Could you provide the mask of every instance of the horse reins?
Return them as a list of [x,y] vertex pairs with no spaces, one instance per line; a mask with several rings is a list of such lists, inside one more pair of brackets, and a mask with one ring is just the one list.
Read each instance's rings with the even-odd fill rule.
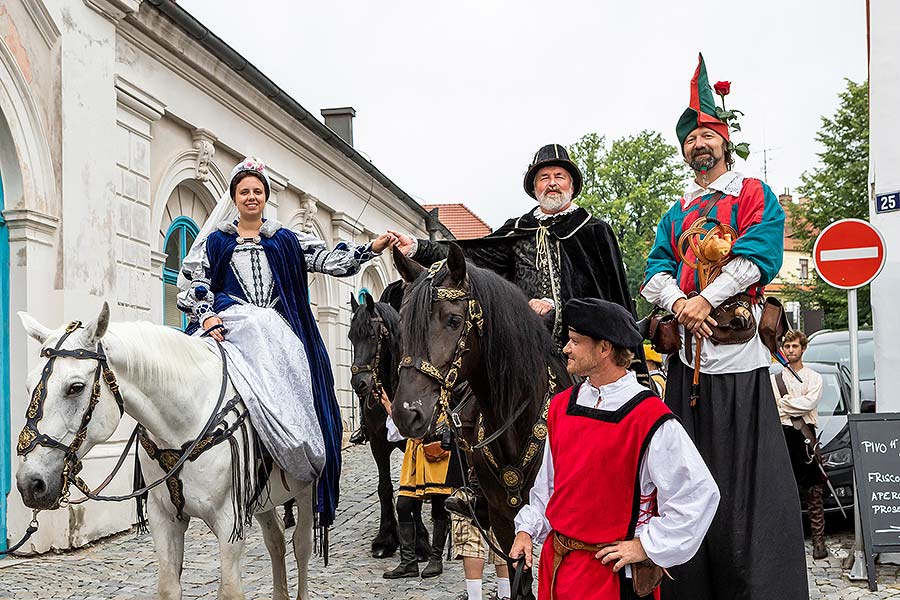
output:
[[[60,347],[71,334],[82,327],[81,321],[73,321],[67,327],[54,348],[44,348],[40,356],[48,358],[40,379],[32,394],[32,398],[26,413],[26,424],[19,436],[17,447],[17,455],[25,456],[39,446],[62,450],[65,454],[61,478],[61,495],[49,510],[84,502],[89,499],[101,501],[125,501],[141,496],[164,482],[178,471],[191,456],[216,422],[227,389],[228,379],[227,360],[223,347],[217,342],[222,364],[222,381],[216,405],[201,432],[167,473],[157,480],[129,494],[116,496],[102,496],[98,495],[112,480],[121,467],[138,435],[139,425],[135,427],[125,448],[109,476],[93,492],[77,474],[83,469],[83,461],[76,455],[86,437],[88,427],[101,392],[100,379],[101,375],[115,398],[121,417],[124,413],[124,403],[116,377],[109,367],[107,357],[99,340],[96,351],[85,349],[65,350]],[[37,423],[42,419],[49,378],[52,374],[54,360],[59,357],[74,358],[80,360],[96,360],[98,364],[92,386],[91,397],[74,438],[68,446],[59,441],[39,432]],[[38,529],[37,515],[44,509],[33,509],[33,517],[22,539],[7,550],[0,551],[0,555],[12,554],[22,546]],[[70,487],[73,483],[85,496],[73,501],[69,501]],[[204,337],[222,325],[218,325],[203,333]]]
[[[109,368],[107,358],[101,342],[98,341],[96,352],[85,349],[65,350],[60,348],[71,334],[82,327],[81,321],[74,321],[68,325],[54,348],[42,349],[41,356],[49,359],[42,370],[41,378],[34,390],[26,414],[26,423],[19,436],[17,446],[17,455],[24,456],[40,446],[64,451],[64,461],[61,476],[61,493],[52,509],[68,504],[69,486],[74,483],[79,489],[88,488],[78,474],[83,468],[83,462],[76,456],[86,437],[88,427],[101,392],[101,375],[114,396],[121,417],[124,413],[124,402],[115,376]],[[55,360],[60,357],[73,358],[80,360],[96,360],[97,364],[88,404],[72,442],[67,445],[38,431],[38,423],[43,417],[48,381],[52,373]]]
[[[441,387],[439,399],[432,417],[432,427],[438,421],[443,411],[454,430],[457,449],[458,465],[464,481],[466,477],[459,454],[460,450],[458,429],[462,425],[459,415],[462,403],[454,409],[450,408],[450,397],[458,379],[464,355],[469,349],[468,338],[473,328],[480,336],[484,329],[484,318],[482,306],[467,290],[435,286],[434,278],[447,261],[443,260],[431,265],[426,276],[431,289],[431,302],[450,301],[467,301],[466,318],[449,368],[445,375],[429,359],[415,359],[409,355],[402,357],[398,368],[413,368],[439,383]],[[520,459],[521,467],[509,467],[500,474],[499,480],[508,493],[508,503],[515,508],[517,503],[510,500],[509,487],[519,488],[524,479],[521,469],[528,465],[537,454],[541,444],[546,438],[546,414],[555,384],[555,377],[549,372],[549,382],[547,396],[544,400],[541,415],[532,429],[531,437]],[[491,541],[488,533],[478,520],[471,502],[466,501],[473,522],[492,551],[509,563],[516,563],[511,589],[516,599],[520,596],[521,579],[525,564],[524,559],[513,558]],[[474,449],[480,449],[486,456],[491,455],[488,445],[506,431],[525,410],[527,403],[523,403],[505,423],[487,439],[480,440]]]
[[474,328],[479,335],[483,332],[484,324],[483,311],[480,303],[465,290],[455,288],[439,287],[434,285],[434,278],[447,261],[443,260],[431,265],[426,278],[430,286],[432,303],[443,301],[467,301],[467,307],[465,319],[450,366],[445,375],[429,359],[415,359],[409,355],[402,357],[398,369],[406,367],[414,368],[428,377],[437,381],[441,386],[438,403],[432,416],[432,426],[436,423],[442,411],[446,414],[448,421],[454,418],[459,422],[459,416],[451,411],[449,403],[452,391],[458,380],[463,358],[468,350],[468,336]]
[[364,399],[360,396],[360,399],[365,401],[365,405],[367,409],[373,408],[380,400],[381,393],[383,389],[383,385],[379,378],[379,374],[382,350],[385,341],[390,335],[382,317],[378,316],[370,319],[371,323],[378,323],[378,334],[374,356],[371,363],[359,364],[355,363],[351,365],[351,373],[354,375],[361,373],[372,372],[372,389],[368,397]]

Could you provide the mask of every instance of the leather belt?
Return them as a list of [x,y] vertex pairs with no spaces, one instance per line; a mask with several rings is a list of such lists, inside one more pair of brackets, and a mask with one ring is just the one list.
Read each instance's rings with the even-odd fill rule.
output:
[[616,544],[616,542],[597,544],[588,544],[554,531],[552,534],[552,546],[554,553],[551,579],[550,586],[550,600],[554,600],[555,594],[555,577],[564,557],[573,551],[580,550],[596,553],[605,547]]

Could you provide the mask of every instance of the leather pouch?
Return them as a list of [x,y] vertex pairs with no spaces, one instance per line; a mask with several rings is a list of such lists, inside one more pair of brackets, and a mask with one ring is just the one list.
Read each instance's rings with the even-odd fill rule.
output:
[[757,324],[752,312],[753,299],[747,294],[738,294],[727,299],[711,311],[710,316],[719,324],[712,328],[712,339],[715,344],[742,344],[748,342],[756,334]]
[[426,460],[430,462],[436,462],[449,457],[450,451],[444,449],[440,440],[423,444],[423,450]]
[[780,301],[773,297],[766,297],[759,327],[759,335],[764,345],[773,355],[777,355],[785,334],[790,328],[784,309]]
[[649,318],[648,338],[656,351],[662,354],[670,354],[677,353],[681,347],[681,337],[678,323],[674,314],[668,313],[662,313],[657,307]]
[[638,563],[633,563],[630,565],[634,592],[639,597],[646,597],[651,595],[654,589],[660,585],[664,574],[664,570],[648,559]]

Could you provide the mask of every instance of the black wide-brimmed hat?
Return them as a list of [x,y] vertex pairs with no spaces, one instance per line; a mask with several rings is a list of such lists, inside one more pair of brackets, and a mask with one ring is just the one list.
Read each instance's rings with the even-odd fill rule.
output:
[[573,199],[578,196],[582,188],[583,180],[582,174],[576,164],[570,160],[569,156],[564,146],[557,144],[549,144],[538,150],[533,159],[524,178],[524,189],[529,196],[536,198],[534,190],[534,180],[537,173],[541,168],[549,166],[559,166],[565,168],[570,174],[573,180]]

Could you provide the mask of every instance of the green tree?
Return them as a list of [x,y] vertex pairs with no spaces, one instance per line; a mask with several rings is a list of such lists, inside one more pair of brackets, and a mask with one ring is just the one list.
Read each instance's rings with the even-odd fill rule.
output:
[[594,133],[587,134],[569,148],[570,155],[584,175],[584,186],[578,200],[579,205],[611,226],[619,243],[631,293],[638,301],[638,312],[642,315],[651,308],[639,295],[639,288],[643,281],[646,259],[653,243],[658,222],[673,201],[681,195],[689,173],[677,148],[666,143],[659,133],[645,130],[634,136],[627,136],[613,141],[608,147],[604,136]]
[[[869,219],[868,197],[869,126],[867,81],[857,84],[847,78],[847,88],[839,94],[840,103],[836,112],[831,118],[822,117],[822,126],[816,136],[823,149],[817,154],[821,164],[814,169],[803,174],[799,192],[807,201],[789,206],[788,212],[794,231],[793,237],[799,242],[802,250],[810,253],[818,233],[832,222],[845,218]],[[788,284],[785,295],[806,305],[823,308],[825,325],[829,328],[846,328],[848,324],[846,291],[833,288],[822,280],[816,273],[809,282]],[[858,291],[859,324],[871,324],[869,285]]]

